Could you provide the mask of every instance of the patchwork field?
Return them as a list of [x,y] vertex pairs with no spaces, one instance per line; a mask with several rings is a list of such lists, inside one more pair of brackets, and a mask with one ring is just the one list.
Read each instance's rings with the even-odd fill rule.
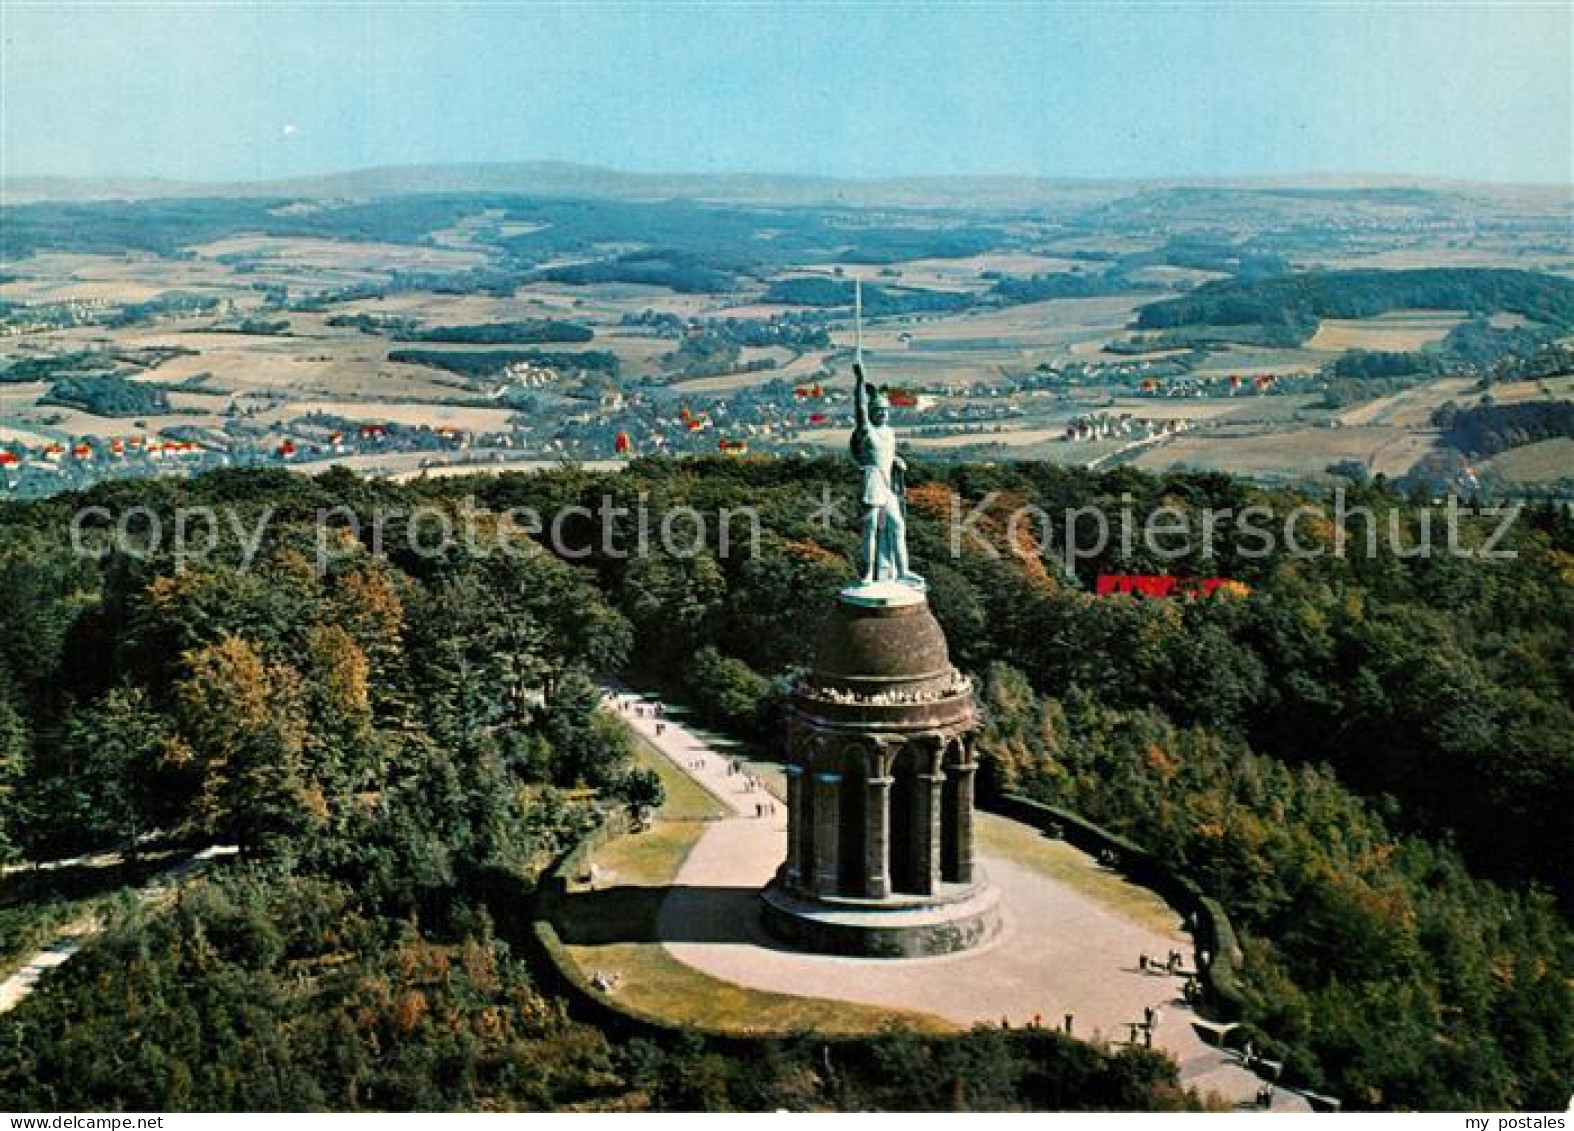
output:
[[1482,468],[1496,473],[1513,482],[1530,484],[1545,483],[1574,478],[1574,438],[1560,437],[1509,450],[1485,462]]
[[1463,312],[1437,311],[1408,311],[1352,320],[1326,319],[1322,321],[1316,333],[1304,346],[1309,350],[1341,352],[1351,350],[1406,352],[1419,350],[1442,339],[1466,317]]
[[[183,445],[182,471],[229,463],[342,461],[365,471],[404,476],[449,469],[656,454],[845,450],[854,334],[849,283],[857,277],[878,299],[861,335],[871,379],[921,394],[921,406],[896,411],[912,449],[938,459],[1043,459],[1071,464],[1210,467],[1273,479],[1315,474],[1346,458],[1399,475],[1436,447],[1431,418],[1441,404],[1477,405],[1485,392],[1480,366],[1412,386],[1330,390],[1328,366],[1349,351],[1445,351],[1460,310],[1407,307],[1360,319],[1324,318],[1301,347],[1247,345],[1273,335],[1212,325],[1181,327],[1164,348],[1144,348],[1159,333],[1136,329],[1143,307],[1206,287],[1233,287],[1265,270],[1547,265],[1574,272],[1566,211],[1523,192],[1490,211],[1491,230],[1459,218],[1481,205],[1441,194],[1345,201],[1192,190],[1094,193],[1073,210],[1046,216],[909,207],[889,212],[802,206],[744,209],[698,202],[512,199],[398,198],[398,205],[335,199],[206,202],[183,216],[178,202],[162,202],[140,229],[135,204],[104,202],[26,216],[17,254],[0,267],[0,445],[40,476],[0,479],[0,490],[51,491],[124,468],[112,440],[139,435]],[[1497,404],[1574,397],[1574,378],[1556,370],[1538,380],[1499,381],[1489,390]],[[1489,285],[1482,292],[1494,334],[1533,344],[1548,327],[1497,301]],[[328,442],[332,420],[393,430]],[[43,404],[61,379],[81,380],[64,408]],[[1096,296],[1016,301],[1047,288]],[[1066,426],[1080,424],[1107,434],[1068,443]],[[1542,319],[1562,301],[1549,290],[1532,307]],[[71,444],[72,458],[43,461],[42,447]],[[1470,280],[1451,280],[1447,295],[1469,294]]]
[[1368,426],[1335,429],[1311,428],[1286,431],[1215,431],[1182,436],[1142,452],[1133,461],[1135,466],[1151,470],[1167,470],[1175,467],[1223,470],[1268,478],[1319,477],[1330,464],[1351,459],[1367,465],[1371,471],[1394,475],[1408,470],[1432,445],[1431,438],[1393,427]]

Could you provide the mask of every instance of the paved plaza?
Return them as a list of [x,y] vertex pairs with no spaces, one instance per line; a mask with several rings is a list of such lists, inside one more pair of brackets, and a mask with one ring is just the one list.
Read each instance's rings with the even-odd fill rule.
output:
[[[729,770],[730,761],[694,730],[668,715],[659,729],[653,712],[622,711],[627,723],[726,806],[731,815],[711,822],[688,856],[659,910],[658,935],[675,959],[708,975],[755,989],[919,1011],[960,1023],[1061,1026],[1069,1013],[1076,1037],[1121,1042],[1143,1037],[1131,1027],[1156,1010],[1154,1044],[1177,1058],[1185,1085],[1240,1103],[1254,1098],[1263,1082],[1230,1055],[1204,1042],[1192,1025],[1195,1015],[1182,997],[1183,975],[1141,970],[1140,955],[1162,959],[1180,950],[1189,968],[1192,944],[1177,916],[1170,931],[1157,931],[1076,888],[1009,860],[981,851],[984,871],[1003,896],[1004,926],[998,938],[979,950],[954,955],[897,960],[851,958],[794,951],[768,937],[760,926],[758,894],[785,855],[786,805],[759,780]],[[1278,1088],[1275,1110],[1307,1110],[1302,1098]],[[980,828],[1004,818],[979,813]],[[1084,858],[1088,870],[1101,869],[1091,858]]]

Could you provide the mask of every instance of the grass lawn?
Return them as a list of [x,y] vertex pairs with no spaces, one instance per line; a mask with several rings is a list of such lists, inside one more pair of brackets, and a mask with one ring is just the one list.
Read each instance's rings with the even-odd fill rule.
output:
[[666,799],[659,813],[660,821],[702,821],[718,818],[726,812],[722,803],[707,790],[679,768],[640,734],[630,729],[629,733],[633,742],[633,760],[640,767],[654,770],[662,782]]
[[778,994],[747,988],[711,977],[681,963],[659,945],[622,943],[590,948],[568,948],[584,969],[619,973],[624,981],[608,999],[632,1010],[686,1026],[739,1033],[785,1035],[808,1032],[837,1035],[872,1034],[894,1025],[929,1033],[957,1032],[960,1027],[929,1015],[846,1002]]
[[1004,859],[1078,891],[1138,925],[1190,945],[1180,915],[1153,891],[1133,884],[1064,841],[1051,838],[1030,826],[998,816],[981,812],[974,815],[979,853]]

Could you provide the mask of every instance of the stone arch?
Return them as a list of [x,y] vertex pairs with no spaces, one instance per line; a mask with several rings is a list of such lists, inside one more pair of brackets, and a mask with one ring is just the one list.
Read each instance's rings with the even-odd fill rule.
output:
[[937,859],[939,848],[935,813],[939,791],[936,787],[943,779],[944,738],[941,734],[930,733],[907,739],[894,760],[890,808],[890,840],[891,886],[893,891],[923,895],[932,894],[938,872]]
[[913,811],[914,779],[912,766],[915,756],[910,743],[903,743],[893,752],[891,760],[890,815],[889,828],[890,886],[892,891],[913,891],[911,851],[910,847],[913,834]]
[[867,845],[867,785],[869,757],[867,740],[849,736],[838,741],[834,765],[841,776],[838,793],[838,891],[844,894],[862,895]]
[[941,792],[940,819],[940,854],[942,879],[953,883],[959,871],[960,849],[959,841],[961,790],[960,786],[961,776],[956,769],[965,759],[960,736],[953,735],[946,738],[943,751],[943,763],[946,773]]
[[945,755],[946,778],[943,784],[940,814],[940,870],[942,880],[949,883],[972,883],[974,869],[974,843],[973,820],[975,774],[976,766],[972,759],[971,736],[970,732],[961,732],[947,738]]

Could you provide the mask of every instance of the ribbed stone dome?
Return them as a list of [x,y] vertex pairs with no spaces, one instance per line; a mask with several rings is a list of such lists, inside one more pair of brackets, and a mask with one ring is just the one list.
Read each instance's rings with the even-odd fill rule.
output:
[[810,678],[813,683],[834,686],[845,685],[871,688],[917,685],[949,680],[952,670],[945,635],[925,601],[891,607],[865,607],[838,600],[823,625]]

